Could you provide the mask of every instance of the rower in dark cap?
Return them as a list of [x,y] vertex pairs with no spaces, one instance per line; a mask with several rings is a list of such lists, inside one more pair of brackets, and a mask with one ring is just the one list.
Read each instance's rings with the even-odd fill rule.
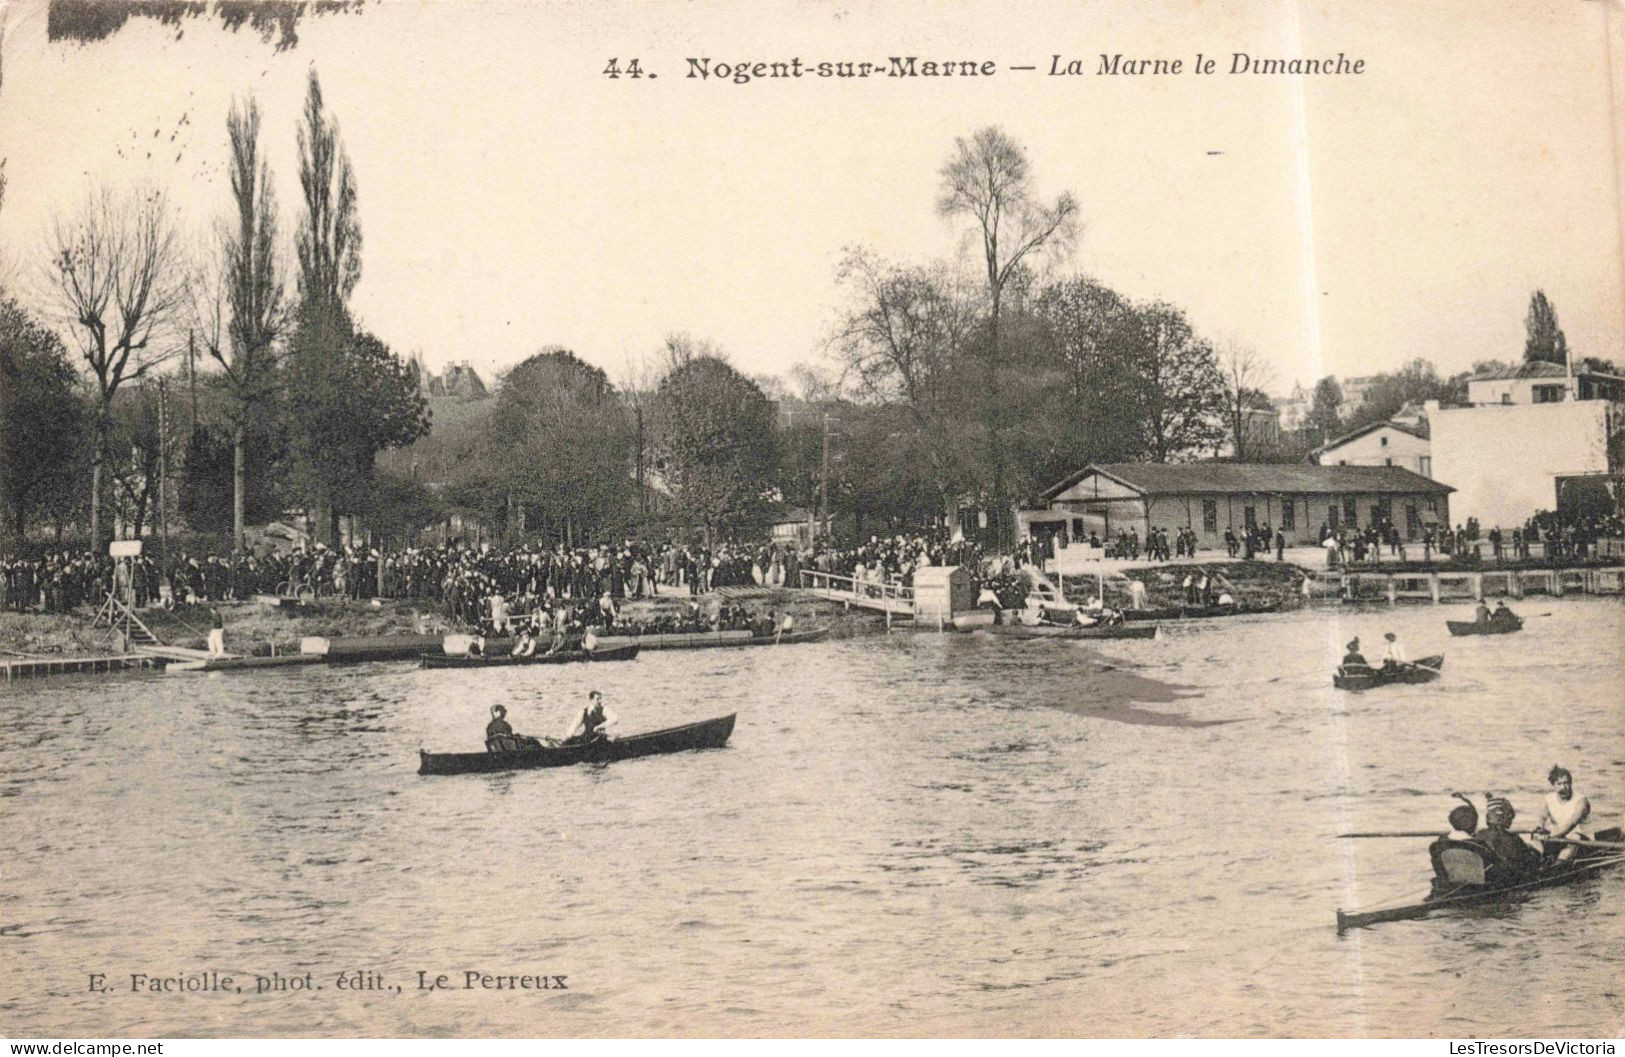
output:
[[1342,662],[1342,667],[1346,670],[1351,668],[1366,669],[1370,667],[1360,650],[1360,640],[1356,637],[1346,644],[1346,653]]
[[488,740],[499,735],[513,735],[513,729],[505,719],[507,711],[504,705],[498,704],[491,707],[492,718],[486,727],[486,736]]

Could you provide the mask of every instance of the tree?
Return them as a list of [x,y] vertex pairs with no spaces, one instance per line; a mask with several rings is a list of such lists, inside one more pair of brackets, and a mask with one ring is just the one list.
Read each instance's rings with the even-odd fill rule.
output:
[[79,467],[86,410],[77,390],[75,373],[62,342],[54,332],[35,321],[13,300],[0,301],[0,498],[8,515],[0,525],[0,536],[9,533],[16,542],[23,539],[35,511],[54,494],[68,492]]
[[773,407],[756,385],[720,358],[705,355],[691,357],[673,367],[662,380],[657,391],[660,445],[666,461],[667,473],[681,511],[708,529],[731,527],[757,512],[771,484],[776,461]]
[[1059,373],[1062,383],[1053,388],[1057,402],[1045,417],[1047,428],[1058,441],[1055,459],[1044,476],[1051,481],[1089,462],[1123,461],[1141,458],[1145,452],[1144,421],[1138,406],[1137,364],[1143,355],[1146,332],[1133,305],[1108,288],[1088,278],[1074,277],[1050,285],[1037,298],[1035,309],[1041,323],[1045,354]]
[[357,212],[357,190],[352,167],[339,136],[337,121],[326,115],[318,75],[313,68],[309,75],[303,121],[298,131],[300,178],[304,207],[295,242],[299,266],[298,289],[302,302],[324,301],[345,304],[360,278],[362,237]]
[[287,409],[298,484],[318,508],[326,512],[330,539],[338,539],[338,516],[365,512],[377,454],[388,448],[409,445],[429,431],[429,413],[414,370],[372,334],[354,330],[342,307],[303,305],[283,367]]
[[1063,193],[1051,203],[1042,203],[1033,192],[1025,151],[999,127],[989,126],[956,141],[955,149],[940,171],[938,212],[946,218],[971,217],[980,236],[987,283],[988,317],[985,352],[986,385],[983,406],[993,498],[990,521],[999,542],[1009,543],[1011,535],[1002,437],[1004,410],[999,400],[1000,382],[1002,305],[1007,285],[1029,256],[1046,249],[1065,249],[1075,239],[1078,207],[1071,193]]
[[1225,383],[1225,411],[1234,457],[1239,462],[1245,462],[1256,431],[1249,429],[1249,410],[1273,410],[1273,404],[1262,391],[1264,385],[1268,384],[1271,374],[1267,364],[1255,348],[1228,341],[1220,354],[1220,364]]
[[921,443],[914,449],[926,458],[937,490],[944,499],[967,481],[963,465],[972,423],[964,411],[980,402],[981,373],[974,370],[972,347],[977,333],[976,308],[945,268],[891,266],[864,251],[849,249],[838,271],[838,281],[850,291],[851,304],[834,337],[833,346],[847,376],[855,380],[859,392],[870,399],[897,404],[905,410]]
[[1181,309],[1160,301],[1139,309],[1140,325],[1145,333],[1143,349],[1134,366],[1134,384],[1148,456],[1157,463],[1214,448],[1224,436],[1225,383],[1211,344],[1195,336]]
[[73,333],[94,384],[90,525],[93,544],[103,539],[100,512],[114,399],[123,384],[140,378],[172,354],[155,346],[183,303],[185,288],[178,235],[170,206],[163,193],[145,189],[120,196],[106,189],[92,194],[75,213],[52,222],[46,282],[55,295],[61,315]]
[[530,528],[532,514],[542,530],[569,544],[584,540],[625,516],[631,506],[633,479],[631,460],[632,429],[628,414],[604,371],[581,360],[569,351],[555,346],[530,357],[507,372],[488,425],[495,484],[516,516],[508,519],[516,535]]
[[1305,424],[1308,431],[1318,437],[1320,443],[1324,443],[1341,430],[1340,410],[1343,400],[1341,388],[1335,377],[1327,376],[1320,379],[1314,387],[1310,408]]
[[1542,290],[1537,289],[1531,296],[1525,322],[1527,335],[1524,357],[1526,362],[1542,361],[1563,365],[1567,363],[1567,349],[1566,338],[1558,322],[1555,310]]
[[[247,440],[254,414],[271,396],[274,377],[273,347],[282,323],[282,280],[276,257],[277,225],[274,192],[268,165],[259,148],[260,112],[252,97],[245,105],[234,102],[227,119],[233,215],[221,229],[216,282],[201,284],[208,297],[202,331],[206,350],[223,368],[228,396],[232,455],[230,507],[233,548],[242,550],[247,499]],[[190,512],[187,519],[197,525]]]
[[1431,361],[1419,358],[1406,362],[1398,371],[1379,373],[1367,390],[1364,400],[1348,416],[1341,429],[1350,430],[1390,419],[1408,404],[1420,404],[1431,400],[1444,401],[1454,398],[1457,389],[1451,380],[1441,379]]

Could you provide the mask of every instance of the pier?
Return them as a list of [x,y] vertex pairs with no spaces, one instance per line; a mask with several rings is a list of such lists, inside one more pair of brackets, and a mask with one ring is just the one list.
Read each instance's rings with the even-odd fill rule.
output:
[[897,583],[858,580],[852,577],[805,569],[800,571],[801,589],[812,596],[842,603],[846,608],[856,607],[886,614],[888,623],[895,619],[913,619],[915,612],[914,589]]
[[96,673],[151,668],[162,662],[151,656],[140,654],[93,657],[60,657],[8,658],[0,662],[6,681],[62,674]]
[[1316,572],[1305,595],[1312,599],[1337,599],[1349,603],[1387,602],[1390,606],[1405,602],[1460,604],[1491,598],[1521,599],[1533,595],[1560,597],[1567,595],[1625,595],[1625,567],[1611,568],[1512,569],[1479,571],[1398,572],[1392,573],[1332,571]]

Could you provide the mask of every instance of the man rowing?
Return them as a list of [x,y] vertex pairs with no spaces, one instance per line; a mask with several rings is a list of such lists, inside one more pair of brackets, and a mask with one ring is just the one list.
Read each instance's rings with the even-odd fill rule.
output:
[[1496,623],[1505,624],[1517,623],[1519,619],[1507,605],[1505,601],[1500,600],[1494,612],[1490,615],[1489,620]]
[[[1586,835],[1578,831],[1578,827],[1590,817],[1590,805],[1587,797],[1575,795],[1571,772],[1560,766],[1554,766],[1549,773],[1548,782],[1553,788],[1544,798],[1541,818],[1535,833],[1543,839],[1563,838],[1586,839]],[[1556,857],[1557,862],[1566,862],[1574,856],[1579,846],[1571,842],[1562,845]]]
[[1470,842],[1474,840],[1479,818],[1476,808],[1463,794],[1455,793],[1454,796],[1463,802],[1451,810],[1447,817],[1452,830],[1443,839],[1459,842]]
[[573,718],[570,728],[560,740],[560,744],[585,744],[600,738],[607,737],[606,729],[618,722],[618,716],[604,706],[601,692],[594,690],[589,693],[589,704],[581,709]]
[[1385,634],[1386,645],[1382,661],[1382,667],[1386,669],[1406,667],[1409,663],[1405,651],[1399,642],[1395,633],[1390,631]]
[[1474,835],[1474,840],[1487,848],[1506,872],[1510,874],[1513,883],[1531,879],[1540,872],[1543,862],[1541,854],[1508,830],[1515,817],[1515,810],[1506,798],[1488,795],[1485,816],[1486,826]]

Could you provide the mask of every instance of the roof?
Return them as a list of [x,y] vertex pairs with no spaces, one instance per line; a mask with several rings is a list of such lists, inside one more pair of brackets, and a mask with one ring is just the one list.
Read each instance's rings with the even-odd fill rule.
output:
[[1360,493],[1447,494],[1455,489],[1397,466],[1320,466],[1305,464],[1272,464],[1204,462],[1177,464],[1139,463],[1090,464],[1042,493],[1046,502],[1094,473],[1100,473],[1146,496],[1203,493],[1337,494]]
[[1539,378],[1564,377],[1567,373],[1562,365],[1546,361],[1535,360],[1522,363],[1507,369],[1492,371],[1471,377],[1468,381],[1492,381]]
[[1320,454],[1345,444],[1383,428],[1389,428],[1425,440],[1430,439],[1428,430],[1392,420],[1382,420],[1371,423],[1331,440],[1313,450],[1313,454]]

